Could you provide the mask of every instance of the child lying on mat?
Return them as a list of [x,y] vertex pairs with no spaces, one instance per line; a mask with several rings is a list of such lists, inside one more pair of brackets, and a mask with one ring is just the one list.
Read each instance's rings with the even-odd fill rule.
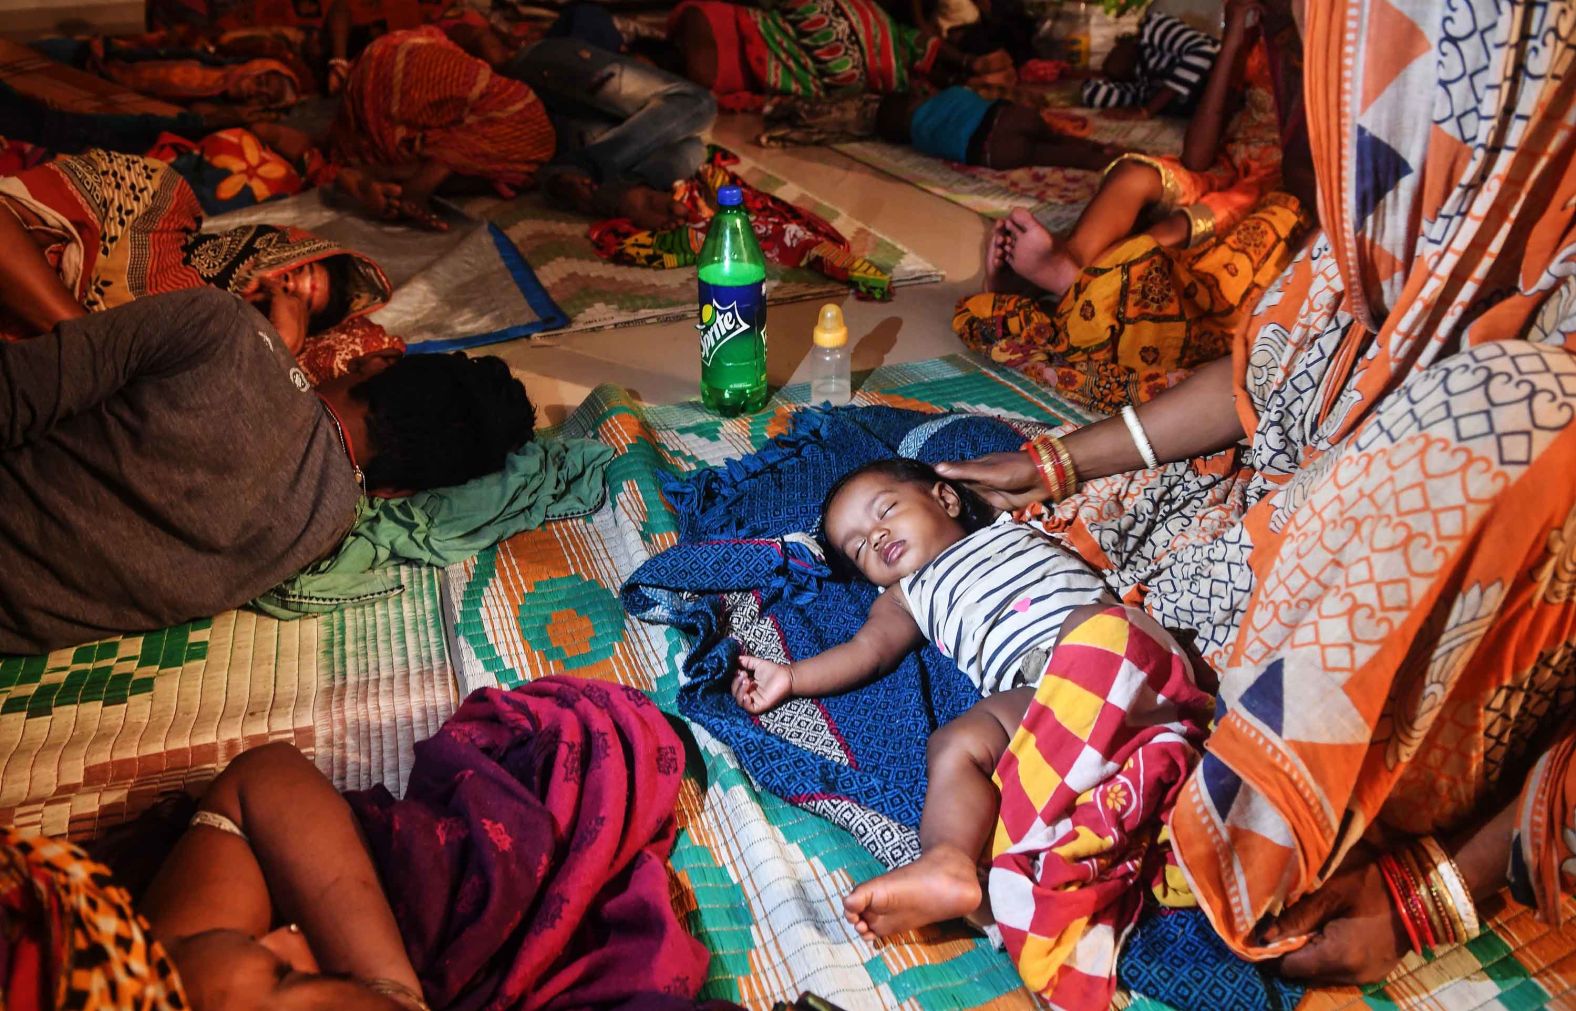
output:
[[883,140],[896,144],[908,144],[924,154],[956,162],[998,170],[1009,170],[1029,166],[1047,166],[1099,170],[1124,153],[1124,149],[1056,132],[1034,108],[1006,100],[988,100],[965,86],[953,86],[931,95],[915,92],[886,95],[876,110],[876,130]]
[[883,590],[853,640],[788,666],[742,654],[731,690],[746,711],[761,714],[793,697],[837,694],[894,669],[906,654],[930,640],[978,685],[984,699],[929,739],[928,786],[919,832],[923,855],[915,862],[859,885],[845,900],[846,915],[863,936],[881,936],[982,911],[983,898],[978,869],[995,825],[1000,798],[991,776],[1030,704],[1051,651],[1064,632],[1116,602],[1099,575],[1074,554],[1037,529],[1002,516],[966,488],[945,481],[924,463],[901,458],[874,462],[846,476],[832,488],[823,505],[823,530],[829,550]]

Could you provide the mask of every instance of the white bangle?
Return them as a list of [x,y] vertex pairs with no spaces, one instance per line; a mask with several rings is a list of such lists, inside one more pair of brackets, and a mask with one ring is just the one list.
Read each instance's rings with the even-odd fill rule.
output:
[[1150,469],[1156,468],[1160,465],[1149,439],[1137,414],[1136,408],[1131,405],[1127,405],[1121,408],[1120,414],[1129,431],[1133,442],[1145,464]]

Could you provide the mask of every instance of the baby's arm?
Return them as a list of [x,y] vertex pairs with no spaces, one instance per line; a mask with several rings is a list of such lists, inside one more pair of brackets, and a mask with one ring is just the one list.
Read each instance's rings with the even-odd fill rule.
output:
[[731,692],[740,706],[754,715],[766,712],[792,697],[816,697],[844,692],[895,668],[906,654],[922,644],[925,639],[903,602],[901,590],[894,586],[876,599],[864,624],[852,639],[812,657],[785,665],[741,653]]

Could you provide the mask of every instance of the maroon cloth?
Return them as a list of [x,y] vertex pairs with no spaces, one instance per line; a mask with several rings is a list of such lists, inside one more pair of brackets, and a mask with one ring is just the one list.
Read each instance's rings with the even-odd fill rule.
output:
[[346,795],[362,823],[407,947],[431,1004],[440,1009],[532,1009],[605,1008],[647,1002],[642,993],[692,997],[704,981],[708,954],[681,926],[671,904],[666,864],[675,836],[673,812],[684,765],[682,744],[657,708],[635,689],[565,677],[548,677],[509,691],[482,689],[474,692],[433,737],[416,745],[414,765],[404,799],[397,801],[382,787]]

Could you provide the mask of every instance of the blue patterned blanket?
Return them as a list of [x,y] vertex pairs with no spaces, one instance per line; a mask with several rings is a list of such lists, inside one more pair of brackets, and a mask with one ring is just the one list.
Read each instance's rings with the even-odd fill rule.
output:
[[1118,965],[1118,979],[1127,989],[1169,1007],[1184,1009],[1208,1008],[1212,1011],[1288,1011],[1297,1007],[1307,989],[1304,985],[1277,978],[1267,963],[1251,963],[1236,956],[1217,935],[1204,913],[1198,909],[1150,910],[1124,943]]
[[678,544],[643,564],[623,587],[623,605],[636,618],[680,627],[694,644],[682,666],[679,711],[733,748],[744,768],[766,789],[844,827],[889,867],[918,856],[917,826],[924,794],[926,740],[936,727],[956,717],[979,699],[972,684],[932,646],[909,656],[894,672],[855,691],[823,699],[795,699],[758,718],[738,708],[727,690],[739,649],[780,662],[813,655],[851,637],[862,623],[877,592],[869,583],[831,578],[814,539],[824,495],[840,476],[870,461],[899,455],[935,462],[1018,448],[1030,426],[966,414],[930,414],[884,406],[799,411],[790,430],[748,456],[673,482],[663,490],[681,526]]

